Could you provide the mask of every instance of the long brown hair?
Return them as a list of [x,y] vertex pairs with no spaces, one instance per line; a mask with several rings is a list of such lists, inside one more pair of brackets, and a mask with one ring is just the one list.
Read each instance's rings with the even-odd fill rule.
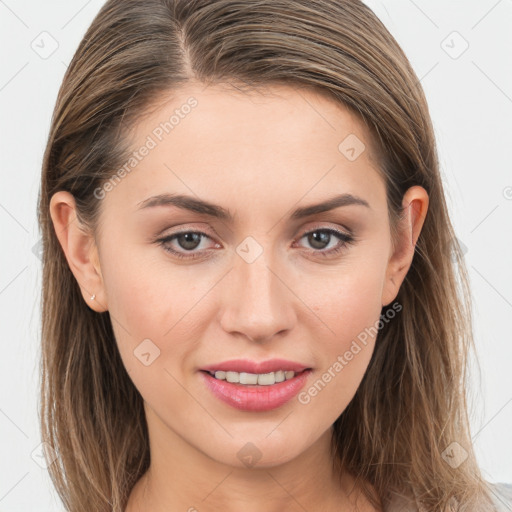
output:
[[[278,84],[315,89],[354,112],[371,131],[385,182],[393,241],[400,216],[403,193],[412,185],[421,185],[429,193],[429,208],[410,269],[396,299],[404,308],[379,331],[374,354],[355,397],[334,424],[333,451],[335,463],[356,476],[375,506],[379,505],[364,482],[372,484],[384,506],[394,493],[414,496],[427,511],[445,511],[455,501],[462,510],[475,510],[476,501],[490,498],[472,449],[465,392],[467,356],[473,346],[470,293],[465,263],[448,215],[439,169],[436,144],[427,104],[420,82],[399,45],[373,12],[359,0],[108,0],[96,16],[71,60],[58,95],[44,158],[38,212],[43,242],[41,421],[42,438],[59,454],[48,470],[67,511],[123,512],[132,487],[150,466],[149,445],[142,398],[128,376],[118,352],[108,312],[94,313],[85,303],[56,236],[48,209],[52,194],[63,189],[75,196],[79,219],[95,233],[100,203],[93,192],[112,176],[126,158],[128,148],[126,133],[158,95],[193,81],[206,84],[230,82],[254,88]],[[450,464],[445,453],[455,447],[466,459],[459,465]]]

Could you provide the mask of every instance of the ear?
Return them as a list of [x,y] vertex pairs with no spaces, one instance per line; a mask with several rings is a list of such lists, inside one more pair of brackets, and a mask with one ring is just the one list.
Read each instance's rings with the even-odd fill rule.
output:
[[404,209],[398,229],[398,241],[389,258],[383,290],[382,301],[382,305],[386,306],[392,302],[396,297],[403,281],[411,265],[415,251],[416,243],[419,237],[427,213],[429,201],[428,195],[424,188],[420,186],[412,186],[404,195],[402,205]]
[[73,195],[66,191],[58,191],[52,197],[50,203],[50,212],[56,235],[61,245],[69,266],[81,289],[82,294],[87,305],[92,309],[98,312],[102,312],[108,310],[102,275],[100,267],[98,250],[93,235],[79,220],[76,213],[76,203]]

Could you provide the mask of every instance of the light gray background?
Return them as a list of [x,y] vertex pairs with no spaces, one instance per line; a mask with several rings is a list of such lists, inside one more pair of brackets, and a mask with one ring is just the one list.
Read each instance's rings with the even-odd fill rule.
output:
[[[367,2],[396,38],[410,59],[426,93],[437,136],[442,172],[451,213],[458,237],[467,248],[466,257],[473,289],[475,330],[481,374],[474,368],[472,372],[471,417],[475,445],[482,470],[489,481],[512,482],[512,337],[510,333],[512,314],[512,174],[510,149],[512,145],[512,0],[447,1],[397,0],[382,2],[372,0]],[[102,5],[104,0],[45,0],[0,0],[0,32],[2,63],[0,70],[1,152],[0,220],[2,243],[0,255],[0,306],[2,345],[0,362],[0,512],[54,512],[63,510],[45,470],[37,464],[40,440],[38,420],[39,304],[41,268],[36,249],[39,238],[36,214],[42,156],[57,92],[67,66],[86,29]]]

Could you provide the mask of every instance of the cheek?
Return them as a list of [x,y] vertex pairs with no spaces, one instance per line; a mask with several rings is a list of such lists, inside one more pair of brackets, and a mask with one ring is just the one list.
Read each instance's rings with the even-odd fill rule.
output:
[[186,283],[181,272],[170,272],[170,265],[163,256],[154,257],[160,249],[149,248],[147,244],[131,243],[128,233],[120,234],[116,237],[106,241],[102,253],[102,271],[108,299],[108,309],[112,316],[113,324],[118,324],[118,330],[124,331],[124,337],[129,333],[134,342],[140,338],[160,337],[172,327],[174,318],[183,314],[181,297],[191,295],[190,286],[185,289]]
[[176,291],[180,283],[170,281],[167,275],[164,280],[162,270],[154,267],[151,262],[143,259],[137,248],[124,246],[120,243],[112,243],[105,246],[103,253],[102,271],[108,302],[108,308],[119,349],[128,371],[132,371],[142,363],[137,360],[134,351],[145,340],[151,340],[155,347],[148,346],[153,357],[158,354],[158,350],[162,351],[163,334],[170,330],[181,310],[176,307],[179,295]]
[[146,396],[151,396],[154,389],[157,394],[162,392],[158,388],[158,383],[169,380],[173,384],[172,375],[180,381],[190,356],[197,348],[195,340],[200,340],[200,335],[201,323],[197,321],[198,315],[205,319],[202,300],[214,283],[213,277],[205,275],[204,279],[193,276],[194,268],[188,270],[183,266],[175,268],[162,257],[152,259],[147,256],[147,248],[138,252],[136,247],[132,247],[128,250],[121,250],[121,244],[113,245],[104,249],[105,260],[102,264],[105,286],[107,290],[109,312],[118,348],[125,367],[137,388]]
[[336,277],[325,282],[321,293],[309,294],[310,299],[314,301],[312,309],[324,325],[328,326],[330,330],[322,329],[323,335],[316,337],[318,341],[315,345],[315,359],[320,362],[314,381],[298,398],[300,403],[316,409],[315,416],[324,419],[330,424],[342,413],[352,399],[358,388],[371,359],[379,326],[379,320],[382,308],[381,299],[383,276],[383,265],[375,260],[371,266],[368,261],[357,269],[353,265],[349,271],[336,272]]
[[327,349],[329,354],[342,350],[355,338],[374,324],[379,317],[382,307],[381,298],[384,272],[383,265],[376,261],[363,265],[341,268],[322,280],[321,285],[317,282],[314,287],[309,284],[305,285],[301,293],[307,297],[307,301],[317,320],[326,328],[323,345],[323,350]]

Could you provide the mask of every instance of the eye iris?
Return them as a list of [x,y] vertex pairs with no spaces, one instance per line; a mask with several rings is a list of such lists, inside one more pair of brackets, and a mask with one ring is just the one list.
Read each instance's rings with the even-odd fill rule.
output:
[[184,233],[177,236],[177,239],[180,245],[183,249],[187,249],[191,250],[196,248],[199,244],[201,239],[201,234],[199,233],[187,232],[189,233]]
[[[315,231],[308,235],[308,240],[314,248],[320,249],[324,248],[329,243],[331,235],[330,233],[322,231]],[[320,246],[315,245],[320,242]]]

